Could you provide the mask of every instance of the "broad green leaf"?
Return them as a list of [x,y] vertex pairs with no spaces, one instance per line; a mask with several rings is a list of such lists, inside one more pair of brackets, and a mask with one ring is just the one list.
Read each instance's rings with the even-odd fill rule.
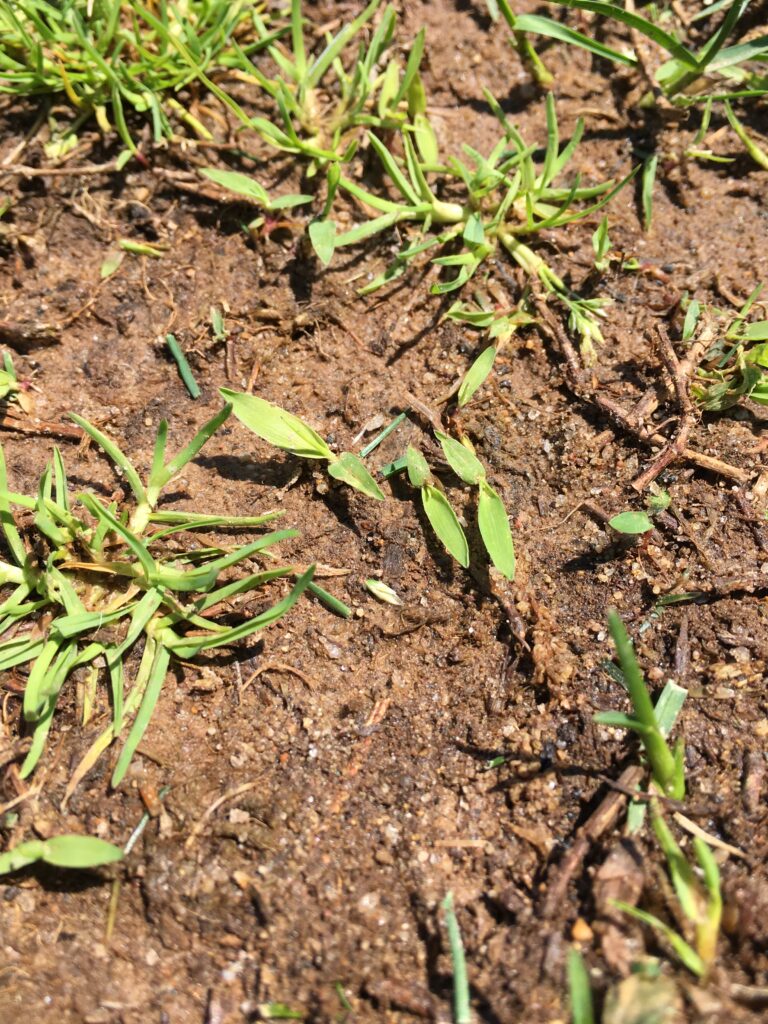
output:
[[467,484],[476,485],[485,478],[485,470],[482,464],[472,452],[463,444],[443,433],[435,430],[435,435],[440,442],[447,461],[455,473]]
[[627,511],[618,514],[609,520],[609,525],[615,530],[620,533],[631,535],[641,534],[649,531],[653,529],[653,524],[647,513],[643,511],[631,512],[633,511]]
[[267,442],[300,457],[333,460],[335,456],[320,435],[300,419],[283,409],[258,397],[221,388],[220,393],[227,403],[231,403],[235,416],[247,427]]
[[483,542],[494,566],[509,580],[514,580],[516,568],[516,560],[514,544],[505,507],[499,495],[485,480],[481,480],[478,501],[478,525]]
[[431,475],[427,462],[421,452],[409,445],[406,452],[406,467],[411,485],[415,487],[423,487],[429,479]]
[[212,168],[201,168],[200,173],[216,184],[234,193],[250,200],[260,206],[267,207],[270,201],[267,191],[254,179],[240,172],[228,171]]
[[334,253],[336,240],[336,226],[334,221],[328,220],[318,220],[312,222],[308,228],[309,237],[316,255],[324,266],[329,266]]
[[449,553],[465,568],[469,566],[469,548],[464,531],[453,509],[444,494],[435,487],[429,484],[424,484],[421,490],[423,508],[436,534]]
[[464,377],[458,391],[458,403],[460,408],[466,405],[485,381],[491,372],[493,367],[497,352],[496,348],[492,346],[483,351],[475,360]]
[[119,847],[97,837],[78,835],[60,835],[51,838],[43,843],[44,848],[42,858],[47,863],[58,867],[75,868],[89,868],[122,860],[123,852]]
[[337,460],[330,463],[328,467],[328,472],[332,477],[345,483],[368,496],[377,500],[384,500],[384,495],[366,467],[357,456],[349,452],[343,452]]
[[42,858],[44,843],[40,840],[32,840],[19,844],[10,850],[0,854],[0,875],[16,871],[36,862]]
[[275,199],[269,202],[268,209],[275,212],[286,209],[291,209],[301,205],[305,205],[312,202],[314,197],[307,194],[286,194]]
[[111,250],[107,255],[101,265],[100,270],[100,278],[104,279],[112,275],[120,266],[124,257],[124,252],[119,250]]

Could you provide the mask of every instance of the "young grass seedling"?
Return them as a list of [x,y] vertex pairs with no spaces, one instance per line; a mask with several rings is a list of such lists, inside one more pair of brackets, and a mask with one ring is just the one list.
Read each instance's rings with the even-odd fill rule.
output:
[[449,945],[453,969],[454,995],[453,1001],[454,1009],[454,1024],[472,1024],[472,1018],[470,1002],[470,993],[467,974],[466,959],[460,931],[454,908],[453,895],[450,891],[444,899],[442,905],[449,941]]
[[650,806],[652,827],[666,858],[670,875],[683,915],[694,931],[692,944],[655,915],[620,901],[613,901],[616,906],[632,917],[650,926],[667,940],[682,963],[698,977],[705,977],[715,959],[722,912],[722,901],[719,870],[711,850],[701,837],[694,837],[692,845],[702,880],[698,877],[673,835],[664,818],[657,799],[652,799]]
[[0,855],[0,875],[14,872],[38,862],[61,868],[76,869],[88,869],[119,861],[123,858],[123,852],[120,848],[97,837],[63,834],[44,840],[35,839],[24,842],[5,852]]
[[[237,625],[225,625],[205,613],[276,578],[295,576],[295,567],[288,565],[219,583],[219,575],[285,539],[297,536],[294,530],[272,532],[238,548],[198,548],[183,553],[167,538],[198,527],[261,527],[281,513],[237,518],[155,510],[163,489],[193,459],[231,411],[229,405],[204,425],[184,449],[166,462],[167,422],[159,424],[151,470],[146,484],[116,443],[81,417],[72,417],[112,460],[132,494],[132,506],[104,505],[93,493],[70,497],[63,461],[57,448],[33,498],[8,491],[4,458],[0,447],[0,519],[10,559],[0,562],[0,584],[14,587],[0,606],[0,671],[27,664],[31,666],[24,691],[23,714],[32,731],[31,747],[20,771],[25,778],[34,770],[43,752],[61,691],[75,670],[106,666],[112,707],[112,722],[86,754],[74,777],[79,780],[129,721],[133,722],[112,776],[113,787],[120,783],[153,713],[172,656],[186,661],[207,650],[234,645],[281,618],[296,602],[311,582],[314,566],[301,575],[290,593],[273,606]],[[126,686],[124,662],[143,639],[143,653],[131,687]],[[11,509],[12,503],[26,510],[31,523],[20,531]]]
[[326,460],[329,475],[368,496],[377,500],[384,500],[384,495],[360,458],[349,451],[336,455],[319,434],[299,418],[275,405],[255,396],[222,388],[219,393],[231,404],[234,414],[242,423],[265,441],[300,458]]
[[436,534],[448,552],[466,569],[469,565],[469,546],[463,529],[454,511],[444,493],[433,484],[433,478],[426,460],[421,452],[409,445],[405,458],[405,465],[411,485],[420,491],[423,510]]
[[344,62],[345,53],[363,35],[381,7],[383,0],[371,0],[353,20],[342,25],[335,36],[327,35],[324,46],[316,57],[310,55],[304,30],[303,3],[299,0],[290,0],[290,49],[284,45],[257,12],[253,12],[253,22],[258,38],[271,58],[277,73],[271,78],[259,67],[247,60],[240,61],[240,76],[254,82],[270,96],[277,106],[278,117],[274,122],[262,117],[253,118],[251,124],[268,142],[282,151],[309,159],[309,176],[323,166],[338,160],[349,161],[357,149],[361,127],[375,128],[383,131],[397,129],[408,117],[404,106],[418,78],[418,69],[424,49],[424,32],[419,32],[403,72],[394,57],[382,66],[393,38],[397,17],[393,6],[387,6],[367,45],[361,41],[349,71]]
[[447,462],[462,481],[478,489],[477,508],[477,521],[482,540],[494,566],[509,580],[514,580],[516,565],[515,550],[506,510],[500,497],[487,481],[485,468],[470,449],[453,438],[440,432],[436,433]]
[[608,614],[609,628],[617,651],[624,680],[634,711],[634,716],[616,712],[602,712],[595,715],[594,720],[601,724],[624,728],[637,733],[642,743],[650,768],[654,783],[662,794],[673,799],[680,800],[685,796],[684,749],[682,739],[678,740],[673,752],[669,746],[660,725],[648,690],[625,627],[617,612],[611,609]]
[[[436,256],[432,263],[455,273],[432,287],[432,293],[441,295],[461,288],[502,249],[532,278],[557,298],[568,310],[571,329],[579,335],[587,357],[602,339],[599,322],[606,301],[599,299],[584,299],[574,294],[541,256],[524,241],[545,230],[564,226],[598,211],[627,183],[632,174],[617,184],[611,181],[583,188],[577,179],[569,188],[553,184],[565,170],[583,133],[583,124],[580,120],[569,143],[561,150],[554,100],[548,93],[546,107],[548,137],[543,165],[539,171],[533,157],[536,147],[527,145],[490,94],[485,95],[505,134],[487,157],[466,145],[462,148],[469,163],[453,157],[442,163],[433,144],[434,132],[403,131],[404,161],[400,161],[374,134],[368,137],[398,199],[367,191],[355,182],[341,175],[338,186],[378,215],[334,237],[334,248],[356,244],[399,225],[413,223],[419,229],[385,272],[360,291],[365,295],[394,280],[423,253],[436,248],[449,254]],[[459,192],[456,200],[446,201],[437,196]]]

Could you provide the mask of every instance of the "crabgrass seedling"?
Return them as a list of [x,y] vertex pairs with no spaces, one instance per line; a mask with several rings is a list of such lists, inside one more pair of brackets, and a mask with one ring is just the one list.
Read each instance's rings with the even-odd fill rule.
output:
[[[108,456],[132,493],[133,503],[104,505],[92,492],[71,497],[63,461],[57,448],[33,498],[8,491],[4,458],[0,448],[0,519],[10,559],[0,563],[0,584],[14,587],[0,606],[0,671],[30,664],[23,700],[23,716],[32,731],[31,746],[20,772],[25,778],[35,769],[45,747],[60,694],[74,671],[107,668],[113,721],[87,752],[73,778],[78,781],[93,765],[101,752],[132,722],[112,776],[113,787],[121,782],[153,713],[172,657],[187,661],[202,652],[236,644],[281,618],[311,584],[314,566],[302,574],[290,592],[271,607],[237,625],[226,625],[206,613],[240,595],[249,593],[278,578],[295,576],[295,567],[287,565],[219,583],[220,575],[297,533],[292,530],[271,532],[242,547],[179,550],[174,534],[207,526],[250,527],[265,525],[281,513],[247,517],[208,516],[192,513],[155,510],[163,490],[194,457],[232,411],[229,405],[204,425],[185,448],[166,462],[167,422],[159,424],[151,470],[146,484],[116,443],[81,417],[72,417]],[[143,651],[130,688],[126,682],[125,661],[143,639]],[[12,503],[23,509],[28,524],[20,530],[11,509]]]
[[697,836],[692,843],[697,866],[702,875],[700,879],[674,837],[662,814],[658,801],[654,799],[650,804],[652,825],[657,839],[664,853],[672,882],[684,918],[694,931],[692,943],[655,915],[621,901],[613,901],[615,906],[634,918],[650,926],[667,940],[680,961],[699,978],[706,976],[715,958],[722,913],[722,899],[719,870],[712,852],[704,840]]
[[234,414],[243,424],[267,442],[300,458],[326,460],[329,475],[368,496],[377,500],[384,500],[384,495],[360,458],[349,451],[336,455],[317,432],[298,417],[275,405],[255,396],[222,388],[220,392],[226,401],[231,403]]
[[198,137],[211,139],[205,127],[171,95],[208,71],[241,62],[244,46],[250,53],[267,44],[266,37],[251,43],[234,43],[235,34],[252,20],[252,5],[241,0],[188,0],[177,6],[164,0],[147,7],[135,0],[66,0],[54,4],[39,0],[0,4],[0,92],[18,96],[58,96],[70,102],[76,117],[48,146],[48,156],[59,157],[76,144],[78,131],[93,117],[105,134],[115,128],[126,148],[125,157],[138,149],[125,119],[130,108],[149,117],[155,141],[174,138],[173,119],[185,123]]
[[669,746],[660,725],[648,690],[624,624],[616,611],[611,609],[608,614],[609,628],[618,654],[624,681],[634,709],[634,716],[616,712],[602,712],[595,715],[594,720],[601,724],[624,728],[637,733],[640,738],[650,767],[653,780],[663,795],[680,801],[685,795],[684,750],[683,741],[679,739],[673,751]]
[[453,969],[454,995],[453,1001],[454,1009],[454,1024],[472,1024],[472,1017],[470,1003],[470,993],[467,974],[466,960],[460,930],[454,909],[453,892],[448,892],[441,905],[444,914]]
[[63,834],[44,840],[35,839],[24,842],[5,852],[0,855],[0,875],[11,873],[39,862],[55,867],[71,869],[88,869],[119,861],[123,858],[123,851],[118,847],[97,837]]
[[415,448],[409,445],[405,458],[405,465],[411,485],[419,489],[424,512],[438,538],[449,553],[466,569],[469,565],[469,546],[462,526],[444,493],[435,486],[431,472],[424,456]]
[[[567,166],[584,131],[581,120],[568,144],[561,150],[553,95],[546,96],[547,144],[542,167],[538,170],[533,157],[536,147],[527,144],[488,92],[485,96],[503,129],[503,136],[487,157],[465,144],[463,148],[467,163],[454,156],[441,163],[429,137],[414,131],[403,131],[404,157],[402,161],[372,133],[368,138],[398,198],[394,199],[368,191],[342,175],[338,187],[375,213],[372,217],[353,228],[335,235],[334,248],[357,244],[399,225],[416,224],[417,236],[408,238],[404,247],[388,269],[360,291],[369,294],[401,275],[421,254],[435,248],[446,254],[435,256],[431,262],[451,275],[432,286],[432,293],[441,295],[463,288],[501,249],[568,309],[570,327],[580,336],[585,353],[592,353],[594,344],[603,341],[598,320],[604,313],[605,300],[579,298],[524,239],[534,238],[540,231],[564,226],[599,211],[626,183],[632,175],[617,183],[610,181],[583,188],[578,180],[568,188],[554,185]],[[437,198],[445,193],[456,194],[456,200]]]
[[484,544],[494,566],[509,580],[514,580],[516,565],[515,550],[506,510],[500,497],[487,481],[485,468],[469,448],[447,435],[436,431],[436,436],[440,443],[447,462],[453,470],[465,483],[478,488],[477,517],[478,527]]
[[[269,143],[282,151],[308,159],[310,176],[330,162],[350,160],[357,149],[361,128],[369,127],[384,131],[396,129],[406,121],[408,96],[418,81],[418,69],[424,49],[424,31],[416,37],[404,70],[394,57],[387,61],[386,56],[394,35],[397,14],[392,6],[386,7],[367,44],[360,40],[382,6],[382,0],[371,0],[354,19],[342,25],[334,36],[328,34],[319,55],[311,56],[305,35],[302,0],[290,0],[290,47],[283,44],[257,10],[252,15],[257,39],[265,48],[275,67],[275,74],[271,77],[260,67],[247,60],[240,61],[239,77],[254,82],[275,101],[278,115],[274,121],[261,117],[253,118],[250,123]],[[345,65],[345,57],[356,42],[357,54]]]

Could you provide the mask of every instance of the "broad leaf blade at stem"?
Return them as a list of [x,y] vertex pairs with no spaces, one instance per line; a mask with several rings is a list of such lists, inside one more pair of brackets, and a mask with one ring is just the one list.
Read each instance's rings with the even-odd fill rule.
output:
[[322,437],[302,420],[281,408],[255,396],[222,388],[219,392],[226,401],[231,403],[234,414],[243,424],[268,443],[301,457],[333,461],[334,455]]
[[452,470],[467,484],[476,485],[485,478],[485,469],[482,464],[473,453],[462,443],[443,433],[435,430],[435,435],[440,442],[446,459]]
[[118,847],[97,837],[78,835],[57,835],[44,842],[41,859],[46,863],[59,867],[85,869],[119,861],[123,858],[123,851]]
[[[497,352],[496,348],[492,346],[485,349],[475,360],[464,377],[458,391],[458,404],[460,408],[464,407],[471,399],[488,377],[492,371]],[[482,314],[492,319],[493,314]]]
[[435,487],[425,483],[421,490],[422,502],[425,513],[436,534],[448,552],[466,569],[469,564],[469,547],[464,531],[453,509],[444,494]]
[[481,481],[478,499],[478,525],[483,542],[494,566],[509,580],[514,580],[516,568],[516,558],[513,540],[506,510],[500,497],[494,489],[484,481]]
[[328,466],[328,472],[333,478],[345,483],[369,497],[378,500],[384,500],[384,495],[366,467],[357,456],[349,452],[343,452],[339,458]]

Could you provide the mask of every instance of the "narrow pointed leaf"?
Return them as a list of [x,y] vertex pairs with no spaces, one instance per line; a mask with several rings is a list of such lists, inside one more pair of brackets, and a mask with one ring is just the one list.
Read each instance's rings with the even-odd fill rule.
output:
[[478,525],[483,542],[494,566],[509,580],[514,580],[516,568],[516,558],[513,540],[506,510],[500,497],[495,490],[483,480],[480,484],[478,500]]

